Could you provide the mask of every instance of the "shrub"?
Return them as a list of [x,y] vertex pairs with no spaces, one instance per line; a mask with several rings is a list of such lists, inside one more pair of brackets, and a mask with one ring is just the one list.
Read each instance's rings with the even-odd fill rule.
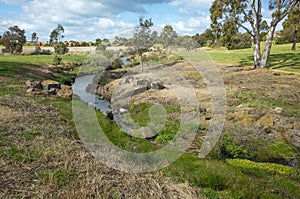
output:
[[56,54],[65,54],[69,52],[69,50],[65,44],[61,42],[62,43],[59,43],[54,46],[54,50]]
[[296,174],[296,172],[293,168],[285,166],[279,164],[271,163],[261,163],[253,162],[249,160],[241,159],[227,159],[226,161],[229,165],[240,168],[250,170],[257,170],[257,169],[265,171],[269,173],[270,173],[283,176],[292,176]]
[[53,64],[56,66],[60,65],[62,62],[62,58],[57,55],[56,54],[53,60]]

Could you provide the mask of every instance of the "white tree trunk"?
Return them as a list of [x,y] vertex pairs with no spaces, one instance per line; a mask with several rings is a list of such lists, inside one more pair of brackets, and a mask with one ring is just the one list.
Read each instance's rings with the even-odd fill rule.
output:
[[268,63],[270,53],[272,45],[274,34],[276,26],[277,25],[271,25],[271,27],[269,29],[267,36],[265,45],[263,53],[261,59],[261,63],[260,68],[266,68]]
[[254,39],[254,68],[257,69],[255,68],[260,68],[261,64],[261,55],[260,48],[261,50],[260,41],[260,36],[258,35],[256,35]]

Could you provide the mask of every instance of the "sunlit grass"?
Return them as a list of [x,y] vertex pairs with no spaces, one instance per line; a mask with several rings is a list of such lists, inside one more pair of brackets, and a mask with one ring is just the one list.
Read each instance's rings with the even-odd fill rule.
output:
[[[294,51],[291,50],[291,44],[278,45],[274,45],[271,50],[269,61],[269,68],[282,70],[290,72],[300,72],[300,42],[297,46],[298,50]],[[254,66],[253,55],[253,50],[252,48],[237,50],[228,50],[224,48],[214,49],[206,52],[211,57],[212,61],[218,65],[246,66]],[[202,52],[196,52],[192,51],[190,52],[179,52],[179,54],[188,60],[193,61],[201,61],[205,57]],[[263,44],[262,47],[263,50]]]

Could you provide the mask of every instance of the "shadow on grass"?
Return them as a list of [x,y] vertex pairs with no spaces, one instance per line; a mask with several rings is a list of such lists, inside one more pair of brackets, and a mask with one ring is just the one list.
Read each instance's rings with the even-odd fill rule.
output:
[[[278,54],[274,54],[270,55],[269,60],[268,68],[277,69],[283,69],[283,70],[287,69],[295,71],[300,71],[300,52],[296,53],[290,53]],[[254,65],[253,60],[254,60],[254,56],[248,56],[248,57],[241,59],[239,63],[243,66],[250,66]]]
[[31,64],[19,62],[0,61],[0,76],[17,78],[20,77],[23,79],[38,79],[51,78],[54,76],[51,74],[49,74],[42,71],[40,65]]
[[267,67],[274,69],[283,69],[288,68],[298,70],[300,70],[300,54],[299,52],[297,53],[292,53],[278,54],[270,55],[269,62],[269,66]]

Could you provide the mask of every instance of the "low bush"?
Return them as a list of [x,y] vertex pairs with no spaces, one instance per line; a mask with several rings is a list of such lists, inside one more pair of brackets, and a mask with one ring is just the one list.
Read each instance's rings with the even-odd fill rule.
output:
[[285,166],[279,164],[269,163],[263,163],[253,162],[249,160],[241,159],[227,159],[226,162],[230,165],[234,167],[236,167],[248,170],[263,170],[263,171],[277,175],[286,176],[292,176],[296,174],[296,172],[293,168]]

